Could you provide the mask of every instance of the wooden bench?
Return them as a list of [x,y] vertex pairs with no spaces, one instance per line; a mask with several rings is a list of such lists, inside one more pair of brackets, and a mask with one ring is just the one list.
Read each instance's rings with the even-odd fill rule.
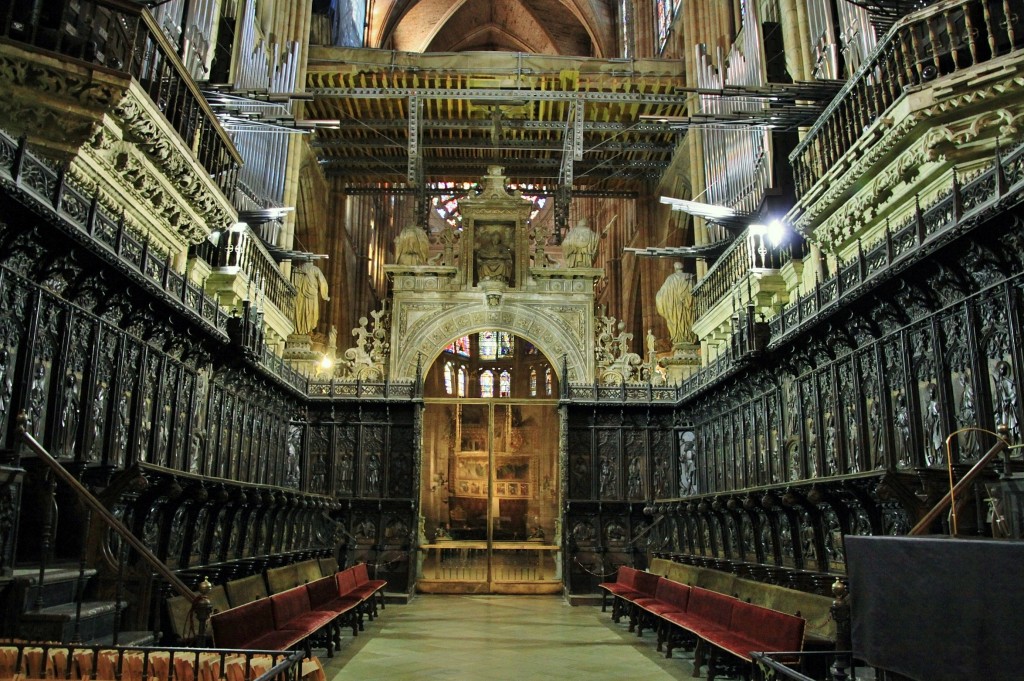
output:
[[638,599],[646,599],[654,597],[659,577],[658,575],[626,566],[622,566],[618,569],[616,582],[603,583],[598,585],[603,590],[602,599],[602,611],[605,611],[606,603],[605,599],[607,595],[613,595],[612,612],[613,621],[618,622],[623,614],[628,614],[630,618],[630,631],[635,631],[637,612],[633,604]]
[[321,572],[320,562],[316,559],[312,559],[276,568],[266,570],[266,582],[271,594],[279,593],[315,580],[325,576]]
[[736,597],[740,600],[800,617],[806,620],[805,635],[805,648],[817,650],[834,650],[836,636],[835,623],[831,617],[832,598],[787,587],[744,578],[714,569],[690,565],[664,559],[656,558],[651,561],[650,571],[677,582],[701,587]]
[[240,649],[285,650],[302,646],[309,656],[314,641],[323,644],[329,656],[333,655],[334,646],[340,642],[340,633],[343,626],[350,625],[354,636],[363,628],[362,615],[367,603],[372,604],[375,591],[371,589],[365,597],[357,582],[357,569],[353,567],[337,573],[216,614],[211,619],[211,628],[216,646]]
[[[658,651],[665,645],[666,657],[671,657],[673,649],[686,642],[693,643],[695,676],[707,660],[708,680],[713,681],[726,655],[735,658],[741,665],[740,671],[750,679],[751,652],[797,652],[802,650],[806,623],[803,618],[745,602],[731,596],[700,587],[693,587],[649,573],[637,571],[632,575],[628,570],[620,575],[634,587],[625,587],[616,580],[616,586],[605,589],[615,594],[616,601],[622,600],[630,610],[630,629],[640,636],[645,628],[655,628],[658,633]],[[656,581],[652,595],[640,596],[641,589],[648,589],[652,578]]]

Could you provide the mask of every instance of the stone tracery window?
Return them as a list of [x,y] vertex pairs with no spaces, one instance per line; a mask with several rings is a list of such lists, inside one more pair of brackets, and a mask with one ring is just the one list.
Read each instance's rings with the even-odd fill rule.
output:
[[446,362],[444,366],[444,382],[446,394],[450,395],[453,394],[453,367],[451,362]]
[[509,370],[503,370],[499,375],[499,397],[511,397],[511,376]]
[[[458,204],[460,199],[470,194],[478,189],[478,183],[468,182],[436,182],[428,186],[441,192],[431,198],[431,209],[443,220],[456,229],[461,229],[462,217]],[[530,215],[530,220],[535,219],[548,203],[547,189],[543,186],[530,183],[520,184],[513,183],[508,185],[510,191],[521,191],[523,198],[530,200],[534,205]]]
[[489,398],[493,397],[494,385],[494,373],[490,370],[486,370],[481,373],[479,380],[480,388],[480,394],[481,398]]
[[529,388],[531,397],[535,397],[537,394],[537,373],[536,369],[531,369],[529,379]]

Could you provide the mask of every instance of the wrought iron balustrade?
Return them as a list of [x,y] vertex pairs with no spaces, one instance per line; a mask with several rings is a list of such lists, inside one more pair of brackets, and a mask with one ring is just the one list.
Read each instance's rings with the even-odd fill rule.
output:
[[[29,415],[23,412],[18,416],[18,432],[22,444],[45,468],[49,500],[41,506],[45,509],[40,541],[38,585],[34,611],[39,612],[43,606],[43,587],[51,548],[56,538],[56,493],[58,481],[74,494],[85,509],[88,527],[90,519],[98,521],[105,529],[104,551],[99,553],[108,559],[103,561],[115,581],[115,613],[112,638],[115,646],[121,631],[122,600],[128,591],[140,594],[160,593],[154,587],[158,580],[186,599],[195,618],[196,641],[201,645],[206,644],[206,628],[212,609],[208,596],[210,584],[201,585],[198,593],[189,588],[169,567],[154,554],[151,546],[137,536],[44,447],[29,431],[30,426]],[[82,617],[83,593],[77,593],[73,640],[81,640],[79,629]],[[136,621],[155,611],[144,594],[136,605]],[[83,546],[79,569],[79,582],[84,584],[89,547],[86,542]],[[146,619],[155,625],[153,631],[158,631],[157,619],[150,614]]]
[[1024,144],[1005,154],[997,154],[991,166],[964,184],[954,175],[948,188],[942,192],[931,205],[917,207],[913,213],[897,224],[887,227],[879,241],[860,248],[854,256],[839,265],[835,273],[792,302],[770,321],[772,345],[776,344],[822,315],[831,314],[842,308],[844,302],[856,296],[858,291],[866,291],[879,285],[921,257],[923,245],[930,251],[961,233],[965,224],[974,224],[1008,198],[1024,193]]
[[9,40],[128,74],[138,82],[226,196],[231,197],[237,180],[241,157],[182,62],[173,46],[147,10],[137,3],[124,0],[72,0],[52,1],[0,0],[0,36]]
[[933,80],[998,58],[1024,47],[1024,0],[958,0],[939,3],[904,18],[893,26],[855,75],[851,78],[789,157],[792,164],[798,198],[807,193],[908,90]]

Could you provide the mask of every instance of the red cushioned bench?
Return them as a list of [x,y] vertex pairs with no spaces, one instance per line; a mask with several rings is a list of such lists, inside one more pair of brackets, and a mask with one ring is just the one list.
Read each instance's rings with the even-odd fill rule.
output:
[[[686,639],[695,640],[694,668],[696,674],[707,658],[708,681],[714,681],[724,653],[751,664],[751,652],[793,652],[802,650],[805,622],[803,618],[747,603],[730,596],[698,587],[672,586],[663,582],[672,582],[663,578],[657,587],[655,597],[635,599],[634,604],[643,614],[639,616],[641,622],[647,622],[647,617],[659,618],[673,630],[659,629],[659,650],[662,642],[666,641],[666,657],[671,657],[673,649]],[[742,672],[749,680],[749,668],[743,668]]]
[[216,613],[210,620],[215,645],[221,648],[267,650],[286,650],[294,647],[306,640],[308,633],[300,629],[276,629],[274,620],[272,604],[269,598],[263,598],[247,604]]
[[[726,631],[717,633],[709,642],[712,646],[708,655],[708,680],[713,681],[716,675],[721,652],[727,653],[746,662],[748,666],[752,663],[751,652],[799,652],[803,646],[804,630],[806,622],[803,618],[737,600],[733,607],[729,626]],[[749,671],[745,671],[745,677],[749,680]]]
[[663,616],[669,613],[686,613],[690,592],[690,586],[661,577],[658,581],[654,596],[650,598],[639,598],[634,601],[634,605],[638,608],[636,632],[637,636],[641,636],[645,628],[655,628],[657,635],[657,650],[660,652],[668,632],[668,622]]
[[365,598],[370,604],[369,615],[372,620],[377,614],[377,603],[379,599],[380,609],[386,608],[384,593],[384,589],[387,584],[387,580],[375,579],[370,579],[368,573],[367,563],[358,563],[349,568],[353,572],[356,582],[357,592]]
[[347,593],[341,594],[339,590],[338,582],[335,576],[328,576],[311,582],[306,585],[312,610],[331,613],[332,619],[330,626],[330,634],[336,645],[340,645],[341,628],[346,625],[351,626],[353,635],[358,635],[360,621],[359,610],[363,601],[357,596]]
[[633,604],[638,599],[653,598],[660,577],[656,574],[624,566],[618,569],[616,582],[603,583],[598,585],[603,590],[602,599],[602,611],[605,611],[606,598],[609,594],[613,596],[612,611],[612,618],[617,623],[623,614],[628,614],[630,618],[630,631],[635,631],[637,612]]
[[313,639],[323,643],[330,658],[336,644],[340,644],[341,626],[350,625],[354,636],[363,628],[363,614],[367,603],[372,603],[377,587],[372,585],[360,587],[357,581],[358,569],[350,568],[334,575],[283,591],[270,597],[217,613],[211,619],[211,626],[216,646],[240,649],[283,650],[303,646],[309,655]]
[[635,577],[638,571],[634,568],[623,565],[618,568],[615,581],[598,584],[598,588],[602,589],[602,612],[606,611],[608,595],[612,596],[613,620],[618,621],[616,613],[617,596],[622,593],[635,592]]

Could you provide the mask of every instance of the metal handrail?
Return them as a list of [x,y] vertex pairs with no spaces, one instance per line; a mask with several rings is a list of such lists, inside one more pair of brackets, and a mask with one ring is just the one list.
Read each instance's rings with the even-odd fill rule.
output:
[[192,590],[163,562],[97,498],[70,472],[56,460],[28,430],[27,426],[29,421],[27,414],[23,411],[18,414],[18,434],[21,440],[52,473],[69,486],[76,496],[88,506],[94,515],[115,532],[129,545],[139,553],[143,560],[179,594],[189,601],[198,621],[198,641],[204,641],[206,624],[212,609],[208,596],[210,588],[208,581],[201,585],[199,594]]
[[[1006,438],[1007,428],[1004,424],[999,427],[1000,434],[996,442],[949,491],[918,522],[908,533],[908,536],[919,536],[925,533],[931,525],[946,509],[952,505],[957,494],[973,482],[992,459],[1002,452],[1004,453],[1007,476],[1010,471],[1010,462],[1008,444]],[[949,441],[958,433],[954,433],[947,437],[947,454],[950,450]]]

